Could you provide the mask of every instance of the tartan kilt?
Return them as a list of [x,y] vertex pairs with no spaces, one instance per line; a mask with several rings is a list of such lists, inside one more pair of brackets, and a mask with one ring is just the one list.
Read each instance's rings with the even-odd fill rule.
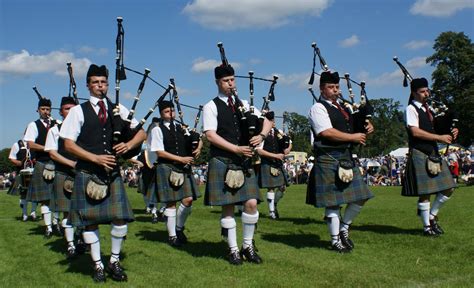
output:
[[71,199],[71,208],[69,218],[71,224],[75,227],[80,227],[99,224],[109,224],[114,220],[123,220],[127,222],[131,222],[134,221],[133,211],[128,199],[123,181],[118,173],[113,176],[113,180],[109,185],[108,194],[103,200],[94,200],[88,197],[86,193],[86,185],[91,176],[91,175],[81,171],[76,173],[73,191]]
[[204,204],[208,206],[220,206],[232,204],[240,204],[251,199],[256,199],[259,204],[263,198],[258,187],[257,178],[253,169],[251,170],[250,177],[246,176],[244,185],[238,190],[228,188],[225,184],[225,175],[227,171],[228,164],[227,164],[221,160],[228,161],[227,163],[231,163],[230,159],[212,157],[210,160],[208,166],[208,174],[206,186]]
[[[368,188],[367,184],[365,183],[358,167],[356,166],[352,169],[354,175],[353,180],[349,183],[343,183],[338,177],[338,162],[327,155],[319,155],[310,173],[310,178],[307,187],[307,192],[306,203],[318,207],[328,207],[337,206],[362,200],[370,199],[374,196]],[[342,156],[347,155],[346,153],[336,153],[332,152],[331,155],[336,159],[341,159]]]
[[15,177],[14,181],[11,186],[7,192],[8,196],[9,195],[15,196],[20,195],[21,199],[25,199],[26,197],[27,192],[28,188],[22,186],[22,180],[23,182],[22,176],[19,172]]
[[272,165],[267,163],[262,163],[258,175],[258,179],[259,187],[262,188],[274,188],[284,186],[282,185],[289,186],[288,181],[285,169],[283,169],[283,166],[279,167],[274,167],[280,170],[280,175],[276,176],[272,176],[270,172]]
[[53,189],[49,207],[50,207],[51,211],[56,212],[70,212],[70,205],[72,193],[69,193],[64,190],[64,183],[69,174],[67,174],[59,171],[55,171],[55,176],[53,185]]
[[402,183],[402,189],[401,196],[416,196],[432,194],[456,187],[454,180],[450,172],[447,162],[443,158],[441,164],[441,172],[435,176],[430,175],[427,170],[426,160],[428,156],[422,152],[416,149],[411,149],[408,159]]
[[155,169],[143,168],[143,169],[140,175],[138,183],[138,193],[140,193],[144,195],[149,203],[157,203],[158,201],[155,191],[155,184],[156,178],[155,174]]
[[183,185],[179,188],[175,188],[170,185],[169,181],[169,177],[173,168],[177,171],[183,171],[177,167],[171,164],[157,164],[156,169],[155,194],[161,203],[165,203],[179,201],[185,198],[189,197],[193,197],[193,200],[195,200],[202,195],[199,192],[198,186],[194,178],[191,173],[184,172],[184,181]]
[[43,177],[43,173],[45,165],[49,163],[36,162],[33,173],[30,185],[29,184],[28,192],[26,198],[27,201],[36,202],[46,201],[51,199],[52,192],[54,179],[49,181],[45,180]]

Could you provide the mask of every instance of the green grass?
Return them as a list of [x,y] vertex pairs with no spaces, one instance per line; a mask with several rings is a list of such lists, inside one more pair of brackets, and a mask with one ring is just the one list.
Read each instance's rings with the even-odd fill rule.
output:
[[[416,214],[416,198],[400,197],[400,187],[373,187],[376,197],[367,203],[353,225],[351,234],[357,248],[350,254],[341,255],[329,250],[329,238],[326,225],[323,221],[323,210],[304,204],[306,186],[296,185],[290,187],[286,195],[280,202],[279,209],[282,218],[278,222],[267,219],[267,204],[258,205],[261,215],[256,236],[256,243],[264,262],[261,266],[246,263],[239,267],[230,266],[223,257],[226,251],[226,245],[220,238],[220,207],[205,207],[201,198],[195,202],[192,213],[187,222],[187,233],[190,243],[179,250],[166,245],[167,233],[163,223],[151,224],[149,216],[143,213],[144,205],[141,196],[130,188],[129,193],[137,221],[129,225],[129,233],[123,249],[123,265],[127,270],[129,281],[125,283],[116,283],[109,278],[105,286],[136,287],[224,287],[440,287],[474,287],[474,224],[473,217],[474,189],[470,187],[459,188],[440,213],[440,223],[447,233],[436,239],[421,237],[420,221]],[[19,215],[18,199],[0,191],[0,287],[78,287],[95,286],[91,278],[90,255],[84,255],[70,262],[66,260],[63,254],[65,243],[57,237],[47,240],[42,238],[43,229],[41,222],[20,222]],[[110,254],[110,226],[102,225],[100,235],[104,263]],[[242,240],[240,219],[237,219],[239,244]]]

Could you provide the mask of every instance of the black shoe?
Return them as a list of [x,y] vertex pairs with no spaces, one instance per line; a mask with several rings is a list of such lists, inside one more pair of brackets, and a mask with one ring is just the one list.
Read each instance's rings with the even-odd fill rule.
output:
[[94,268],[93,281],[99,283],[106,282],[106,275],[105,277],[104,269],[99,266],[98,266]]
[[119,281],[127,281],[128,279],[127,275],[126,274],[121,266],[119,261],[115,261],[117,262],[111,263],[109,262],[107,266],[107,272],[111,275],[114,280]]
[[423,236],[432,237],[437,237],[440,235],[438,234],[431,228],[428,229],[423,231]]
[[52,231],[48,229],[46,229],[44,236],[45,239],[50,239],[52,236]]
[[253,246],[254,245],[251,245],[244,249],[242,249],[241,255],[243,259],[249,262],[257,264],[261,264],[262,263],[262,259],[260,257],[256,252]]
[[151,214],[152,218],[151,223],[154,224],[155,224],[159,221],[158,216],[156,213],[153,213]]
[[188,240],[185,234],[184,233],[184,226],[182,230],[176,230],[176,235],[180,243],[185,244],[189,241]]
[[63,233],[61,225],[60,226],[58,222],[57,224],[56,224],[53,226],[54,234],[59,237],[63,237]]
[[349,238],[349,234],[348,230],[341,230],[340,233],[340,238],[343,245],[350,250],[354,249],[354,245],[353,241]]
[[234,251],[229,251],[228,258],[229,263],[233,265],[242,265],[242,260],[241,255],[238,250]]
[[332,245],[332,250],[333,250],[339,253],[349,253],[351,250],[344,246],[340,240],[339,242],[337,242],[333,244]]
[[74,258],[78,255],[74,246],[69,246],[66,253],[66,257],[69,259],[73,259]]
[[173,236],[168,238],[168,244],[173,247],[178,247],[182,246],[182,244],[178,238],[177,236]]
[[437,218],[435,218],[431,220],[430,221],[431,230],[432,230],[437,234],[439,235],[444,234],[444,230],[440,227],[437,221]]

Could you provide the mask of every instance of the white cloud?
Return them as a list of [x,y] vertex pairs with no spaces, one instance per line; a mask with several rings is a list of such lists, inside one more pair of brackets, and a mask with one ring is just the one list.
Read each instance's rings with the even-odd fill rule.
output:
[[[279,85],[294,86],[300,89],[305,89],[309,88],[308,83],[311,73],[297,73],[287,74],[289,75],[275,73],[274,75],[276,75],[279,77],[277,81],[277,86]],[[319,76],[315,75],[315,83],[317,83]],[[264,78],[270,79],[273,79],[273,75],[271,75]]]
[[78,50],[78,52],[85,54],[105,55],[108,53],[108,49],[106,48],[96,48],[88,46],[81,46]]
[[357,35],[354,34],[354,35],[339,42],[339,45],[342,47],[346,48],[351,47],[357,45],[360,41]]
[[411,50],[415,50],[430,46],[431,44],[431,42],[426,40],[414,40],[409,42],[405,44],[404,43],[404,47]]
[[27,50],[23,50],[18,53],[1,51],[0,56],[0,73],[6,73],[15,75],[26,76],[33,74],[44,73],[53,73],[57,75],[64,76],[68,76],[66,63],[71,61],[75,75],[82,75],[86,74],[88,67],[92,62],[86,58],[76,58],[73,53],[60,51],[53,51],[45,55],[32,55]]
[[417,0],[410,9],[410,13],[417,15],[429,16],[438,17],[448,17],[453,15],[457,12],[461,10],[470,8],[474,8],[474,0]]
[[[201,57],[194,60],[193,63],[191,70],[192,72],[201,73],[211,71],[213,71],[215,67],[220,65],[223,63],[220,61],[218,61],[214,59],[205,59]],[[231,62],[230,65],[235,69],[239,68],[240,64],[235,62]]]
[[232,0],[195,0],[191,3],[188,3],[183,10],[183,13],[187,15],[194,21],[205,27],[218,30],[230,30],[242,28],[268,28],[279,27],[290,23],[291,17],[306,16],[319,16],[330,4],[333,0],[314,0],[310,1],[304,0],[242,0],[237,2]]
[[[367,71],[362,71],[357,74],[357,79],[361,79],[361,80],[366,82],[369,86],[378,86],[378,87],[402,83],[403,79],[403,72],[398,68],[390,72],[386,72],[378,76],[372,77],[370,75]],[[416,57],[407,61],[404,65],[413,77],[416,78],[416,71],[425,67],[429,65],[426,62],[426,57]]]

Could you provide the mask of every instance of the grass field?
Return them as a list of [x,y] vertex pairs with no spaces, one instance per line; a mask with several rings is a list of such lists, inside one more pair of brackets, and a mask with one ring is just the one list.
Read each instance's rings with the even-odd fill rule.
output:
[[[351,254],[341,255],[329,250],[329,238],[326,225],[323,221],[323,210],[304,204],[306,186],[294,185],[289,188],[279,207],[281,219],[275,222],[267,218],[267,205],[258,205],[261,215],[256,236],[256,243],[264,263],[260,265],[245,264],[239,267],[230,266],[223,257],[227,246],[221,239],[219,221],[221,208],[204,206],[201,199],[196,201],[186,226],[189,243],[181,248],[172,248],[166,244],[167,234],[164,223],[151,224],[149,216],[144,213],[142,197],[130,188],[129,195],[137,220],[129,226],[129,233],[124,245],[122,261],[130,279],[127,283],[118,283],[109,279],[104,286],[127,287],[355,287],[474,287],[474,229],[473,221],[474,187],[460,187],[440,213],[440,222],[446,233],[441,237],[434,239],[421,236],[420,221],[416,214],[416,198],[400,197],[400,187],[373,187],[376,197],[367,203],[353,225],[351,234],[356,246]],[[19,222],[20,211],[17,198],[0,191],[0,287],[95,287],[91,277],[90,255],[86,254],[72,261],[66,260],[63,253],[65,244],[59,237],[43,240],[41,222]],[[110,226],[102,225],[100,237],[104,262],[108,260],[110,253]],[[238,218],[238,243],[242,242],[241,223]]]

